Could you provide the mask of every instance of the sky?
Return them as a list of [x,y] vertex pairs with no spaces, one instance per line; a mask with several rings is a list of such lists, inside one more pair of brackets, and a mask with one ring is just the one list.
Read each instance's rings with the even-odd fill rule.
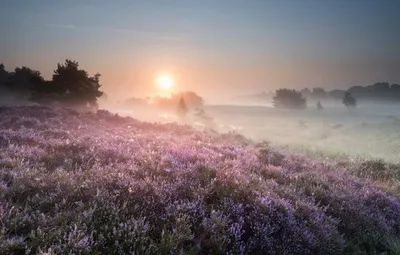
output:
[[168,73],[175,78],[175,90],[193,90],[207,98],[257,93],[283,87],[300,89],[304,87],[345,88],[356,85],[368,85],[381,80],[400,84],[400,1],[394,0],[226,0],[80,0],[59,1],[49,0],[39,0],[33,1],[12,0],[0,2],[0,60],[9,71],[18,66],[26,66],[41,71],[45,78],[50,78],[58,63],[68,58],[78,61],[81,67],[91,74],[100,73],[104,91],[111,97],[123,99],[131,96],[140,97],[159,93],[154,81],[159,73]]

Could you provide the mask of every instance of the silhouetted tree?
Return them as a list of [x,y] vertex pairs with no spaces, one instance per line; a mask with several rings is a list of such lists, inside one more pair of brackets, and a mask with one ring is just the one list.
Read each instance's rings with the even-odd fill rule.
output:
[[79,68],[78,62],[67,59],[64,64],[59,64],[53,75],[51,82],[39,83],[34,87],[34,95],[33,100],[39,101],[43,98],[50,98],[54,101],[71,106],[86,107],[97,109],[97,99],[104,93],[99,90],[101,86],[99,82],[100,74],[96,74],[91,78],[86,71]]
[[[374,84],[366,86],[353,86],[348,89],[347,92],[351,93],[352,96],[358,99],[364,99],[372,101],[391,101],[400,102],[400,84],[391,84],[387,82],[378,82]],[[338,100],[342,100],[345,95],[346,90],[342,90],[338,89],[330,91],[326,91],[321,88],[313,88],[312,92],[307,88],[301,90],[302,95],[307,98],[311,98],[313,99],[320,100],[324,98],[329,98]]]
[[390,84],[387,82],[379,82],[372,85],[374,92],[379,92],[377,93],[383,92],[384,92],[384,93],[389,91],[390,89]]
[[326,91],[322,88],[313,88],[312,92],[312,96],[313,98],[318,100],[322,99],[326,97]]
[[303,109],[306,108],[307,104],[306,105],[306,100],[302,95],[301,93],[294,90],[288,89],[277,89],[276,94],[273,99],[273,104],[275,108],[299,109]]
[[206,113],[203,108],[197,108],[195,111],[194,115],[196,119],[204,125],[209,128],[213,128],[214,127],[213,118],[207,114]]
[[170,98],[162,97],[158,97],[154,98],[154,101],[156,105],[163,108],[164,109],[174,109],[179,102],[180,102],[181,98],[183,99],[188,109],[192,109],[201,108],[204,104],[204,99],[194,92],[190,91],[183,91],[185,92],[180,92],[172,95]]
[[303,97],[308,98],[310,98],[312,93],[310,89],[308,88],[304,88],[300,91],[303,96]]
[[9,73],[5,70],[5,66],[2,64],[0,64],[0,86],[5,86],[8,79]]
[[104,101],[107,101],[108,99],[108,95],[107,94],[103,92],[102,95],[97,99],[100,99]]
[[181,97],[178,104],[177,111],[178,116],[182,118],[186,117],[187,113],[188,113],[188,109],[184,99],[182,98],[184,97]]
[[357,107],[357,103],[356,99],[352,96],[350,92],[346,92],[343,98],[343,103],[346,107],[351,108]]
[[364,90],[365,92],[365,87],[359,86],[353,86],[351,87],[347,90],[347,91],[352,94],[363,94]]
[[398,84],[392,84],[390,88],[392,92],[396,93],[394,94],[399,94],[400,92],[400,85]]
[[323,110],[324,109],[320,102],[321,101],[318,101],[317,106],[317,110]]
[[400,92],[396,90],[396,84],[391,85],[387,82],[377,82],[375,84],[363,87],[361,86],[355,86],[351,87],[348,91],[349,92],[355,97],[359,99],[366,99],[376,101],[381,101],[394,100],[398,101],[400,96]]
[[172,98],[173,100],[177,100],[181,98],[183,98],[188,108],[193,109],[197,108],[201,108],[204,104],[204,99],[201,97],[196,93],[192,91],[185,91],[173,95]]
[[333,98],[339,100],[343,99],[344,96],[346,91],[344,90],[333,90],[329,92],[328,93],[331,98]]
[[15,68],[15,70],[9,74],[7,79],[6,84],[10,91],[15,94],[17,98],[24,99],[28,99],[34,86],[45,82],[44,78],[42,77],[40,72],[24,66],[20,68]]

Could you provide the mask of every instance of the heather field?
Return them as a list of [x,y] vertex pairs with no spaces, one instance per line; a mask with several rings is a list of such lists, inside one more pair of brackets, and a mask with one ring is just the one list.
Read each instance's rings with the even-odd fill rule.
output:
[[235,133],[220,134],[213,131],[197,131],[188,126],[173,124],[152,124],[102,111],[92,114],[77,113],[69,110],[54,110],[42,107],[1,107],[0,112],[0,254],[400,254],[400,165],[381,160],[349,159],[321,160],[276,148],[265,142],[255,142]]

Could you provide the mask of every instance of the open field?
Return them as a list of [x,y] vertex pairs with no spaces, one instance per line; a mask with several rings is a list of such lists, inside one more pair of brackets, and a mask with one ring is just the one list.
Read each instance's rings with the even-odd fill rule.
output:
[[96,114],[79,114],[71,111],[34,107],[2,107],[0,113],[0,254],[39,254],[43,252],[69,254],[398,254],[400,230],[400,201],[392,187],[399,179],[399,166],[381,161],[368,160],[357,162],[344,161],[324,162],[271,147],[264,143],[255,143],[235,134],[222,134],[196,131],[188,127],[171,124],[150,124],[100,111]]
[[380,105],[363,106],[349,111],[343,105],[327,107],[321,112],[315,109],[297,110],[292,111],[282,110],[266,107],[248,106],[210,106],[206,109],[219,123],[219,128],[227,130],[232,126],[239,132],[255,140],[266,140],[277,146],[287,146],[292,149],[311,154],[322,154],[326,157],[333,157],[342,156],[347,157],[380,158],[395,163],[400,163],[400,105]]

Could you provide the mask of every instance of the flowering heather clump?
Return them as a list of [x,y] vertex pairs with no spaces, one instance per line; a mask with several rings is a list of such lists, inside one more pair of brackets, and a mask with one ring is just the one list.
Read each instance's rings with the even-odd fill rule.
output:
[[[372,171],[379,162],[371,162],[351,168],[343,164],[330,165],[297,155],[286,154],[265,144],[255,144],[236,134],[222,134],[196,131],[187,126],[153,124],[122,117],[103,111],[96,114],[80,114],[66,110],[53,110],[41,107],[26,107],[6,108],[2,107],[0,113],[0,254],[233,254],[394,254],[398,249],[400,230],[400,201],[373,186],[370,179],[362,176]],[[384,172],[385,179],[393,176],[388,172]]]

